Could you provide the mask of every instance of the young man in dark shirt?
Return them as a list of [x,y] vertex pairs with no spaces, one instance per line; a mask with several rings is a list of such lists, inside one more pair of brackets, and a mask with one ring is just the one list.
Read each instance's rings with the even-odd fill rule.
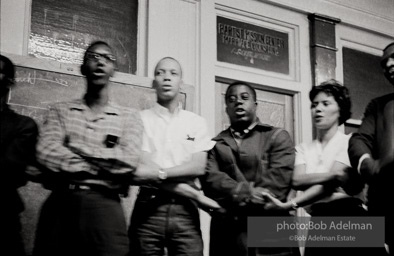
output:
[[11,60],[0,54],[0,145],[1,159],[0,163],[3,182],[1,186],[2,203],[4,207],[2,209],[3,217],[1,248],[10,255],[20,256],[25,255],[23,241],[21,235],[21,226],[19,214],[23,211],[24,207],[23,203],[18,193],[17,189],[26,184],[27,179],[25,171],[27,166],[34,163],[35,150],[35,146],[38,134],[38,129],[34,120],[29,117],[17,114],[9,108],[7,103],[10,90],[14,83],[15,69]]
[[265,210],[262,196],[263,192],[272,193],[278,200],[285,201],[291,189],[291,184],[295,155],[294,145],[287,131],[261,123],[256,114],[257,106],[255,89],[245,82],[233,82],[227,89],[225,96],[226,110],[230,120],[231,126],[213,139],[216,143],[214,148],[209,151],[206,173],[201,179],[203,190],[207,196],[217,201],[225,210],[227,214],[213,214],[211,222],[210,243],[210,256],[228,255],[242,256],[261,255],[299,255],[299,248],[247,248],[247,216],[289,216],[289,211],[273,211]]

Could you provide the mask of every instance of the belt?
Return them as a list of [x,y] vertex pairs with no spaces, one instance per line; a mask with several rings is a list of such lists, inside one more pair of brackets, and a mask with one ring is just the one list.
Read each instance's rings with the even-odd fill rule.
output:
[[137,197],[137,202],[146,202],[150,201],[151,202],[162,203],[166,204],[167,203],[183,204],[193,202],[191,199],[168,192],[159,189],[146,187],[140,187]]
[[57,190],[64,191],[62,192],[71,191],[94,191],[102,193],[116,194],[126,198],[127,195],[127,191],[124,191],[124,192],[119,189],[115,189],[109,188],[103,185],[91,184],[83,184],[71,183],[67,183],[59,186]]

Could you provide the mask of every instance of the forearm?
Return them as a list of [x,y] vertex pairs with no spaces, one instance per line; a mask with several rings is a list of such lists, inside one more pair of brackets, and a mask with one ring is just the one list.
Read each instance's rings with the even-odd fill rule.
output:
[[188,162],[181,165],[163,169],[167,174],[167,179],[170,181],[179,181],[179,182],[192,180],[197,177],[202,175],[205,173],[206,161],[206,153],[204,152],[201,152],[193,154],[191,161]]
[[368,180],[373,176],[378,173],[380,168],[380,164],[379,160],[375,160],[371,157],[367,157],[363,159],[359,166],[359,168],[358,170],[361,176],[366,180]]
[[292,208],[294,203],[300,207],[306,206],[311,204],[323,198],[333,192],[333,190],[329,187],[322,185],[313,185],[302,193],[302,194],[285,203],[286,207],[286,209],[290,209]]
[[267,172],[272,180],[272,186],[265,187],[270,190],[278,199],[282,201],[286,200],[288,194],[291,188],[291,184],[292,178],[294,172],[295,150],[290,136],[286,130],[282,130],[276,137],[270,149],[267,168]]
[[60,107],[55,106],[50,108],[46,121],[42,129],[40,138],[39,138],[36,149],[36,157],[39,164],[43,165],[45,170],[56,172],[74,173],[76,172],[85,171],[90,172],[91,167],[87,161],[77,154],[71,151],[67,146],[68,138],[66,134],[64,122],[66,114],[61,111]]
[[373,157],[374,142],[376,137],[375,131],[376,133],[376,107],[374,101],[371,101],[368,105],[365,111],[363,119],[361,124],[357,132],[353,133],[350,139],[349,143],[348,152],[349,158],[353,167],[356,168],[360,163],[360,159],[364,154],[368,154]]
[[114,174],[127,172],[136,168],[138,164],[140,157],[141,152],[138,146],[131,145],[127,145],[125,146],[121,145],[114,148],[104,148],[90,147],[84,144],[75,142],[68,144],[68,146],[72,152],[80,156],[92,164],[102,169],[110,172]]
[[319,184],[322,184],[333,181],[334,177],[333,173],[328,172],[326,173],[316,173],[306,174],[294,175],[293,177],[292,184],[293,188],[297,189],[298,190],[305,190],[312,186]]
[[83,171],[90,172],[91,168],[90,164],[84,159],[80,156],[74,153],[65,147],[61,144],[54,141],[41,140],[37,147],[37,161],[41,164],[46,167],[50,170],[56,172],[62,172],[73,173]]
[[180,196],[186,197],[194,200],[198,200],[200,193],[201,195],[200,191],[199,191],[188,184],[186,183],[162,182],[164,183],[162,183],[157,185],[157,187],[166,191],[169,192],[176,194]]
[[242,204],[250,200],[252,196],[251,185],[247,182],[239,182],[234,179],[224,172],[217,170],[208,169],[206,174],[200,178],[200,179],[204,193],[209,197],[217,201],[220,205],[224,206],[236,204],[237,205]]

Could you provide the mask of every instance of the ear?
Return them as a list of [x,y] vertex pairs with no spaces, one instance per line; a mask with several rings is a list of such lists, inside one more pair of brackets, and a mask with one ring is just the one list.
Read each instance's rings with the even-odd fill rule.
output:
[[184,82],[182,78],[180,81],[179,89],[181,92],[184,88]]

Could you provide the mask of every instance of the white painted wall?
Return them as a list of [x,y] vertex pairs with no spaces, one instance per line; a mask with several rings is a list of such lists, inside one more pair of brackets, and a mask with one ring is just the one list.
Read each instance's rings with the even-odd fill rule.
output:
[[263,2],[281,6],[300,12],[317,13],[338,18],[341,19],[342,23],[351,25],[360,29],[373,31],[379,33],[394,36],[393,26],[394,20],[394,1],[390,0],[300,0],[296,1],[292,0],[258,0],[259,2]]
[[27,51],[27,43],[29,36],[29,25],[30,19],[29,15],[31,3],[31,0],[1,0],[0,9],[0,52],[4,52],[16,54],[21,55],[26,55]]
[[[262,84],[270,88],[288,92],[294,95],[295,103],[295,143],[312,140],[312,127],[310,116],[308,93],[312,85],[311,78],[309,38],[307,13],[317,13],[341,19],[337,35],[337,45],[356,44],[360,47],[366,47],[375,53],[394,37],[394,0],[386,0],[243,0],[140,0],[139,10],[138,55],[137,77],[152,77],[154,66],[159,59],[165,56],[173,56],[183,64],[185,83],[194,88],[194,111],[207,119],[212,137],[215,132],[215,77],[223,77],[236,80],[241,80],[256,84]],[[273,73],[216,62],[216,17],[218,13],[260,24],[267,23],[289,31],[293,43],[290,61],[294,68],[290,76],[281,76]],[[1,0],[0,41],[0,52],[19,56],[17,61],[27,55],[27,44],[29,36],[31,0]],[[202,212],[202,226],[207,249],[208,245],[209,216]],[[341,64],[337,69],[337,77],[341,80]],[[127,74],[123,79],[128,79]]]

